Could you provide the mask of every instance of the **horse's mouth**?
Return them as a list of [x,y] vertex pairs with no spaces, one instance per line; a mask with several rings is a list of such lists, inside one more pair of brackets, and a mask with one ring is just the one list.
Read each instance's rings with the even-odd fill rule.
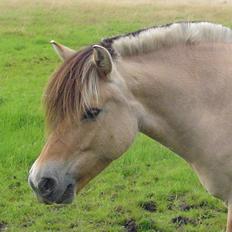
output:
[[44,203],[47,204],[68,204],[72,203],[73,200],[75,195],[75,186],[73,184],[69,184],[62,195],[57,197],[58,196],[54,194],[56,193],[52,193],[45,197],[39,197],[39,200]]
[[73,199],[74,199],[75,193],[74,189],[75,189],[73,184],[69,184],[71,185],[68,185],[66,189],[61,198],[57,201],[55,202],[58,204],[68,204],[72,203]]

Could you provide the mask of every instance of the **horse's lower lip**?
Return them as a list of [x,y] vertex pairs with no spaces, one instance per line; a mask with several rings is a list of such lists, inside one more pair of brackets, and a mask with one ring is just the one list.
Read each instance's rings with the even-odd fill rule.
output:
[[[74,185],[72,184],[71,184],[67,186],[66,189],[63,194],[59,199],[55,199],[57,198],[54,196],[53,196],[49,195],[48,197],[40,199],[43,203],[48,204],[54,204],[52,203],[61,204],[69,204],[73,201],[75,193],[74,189],[75,189]],[[55,193],[51,194],[53,195]]]

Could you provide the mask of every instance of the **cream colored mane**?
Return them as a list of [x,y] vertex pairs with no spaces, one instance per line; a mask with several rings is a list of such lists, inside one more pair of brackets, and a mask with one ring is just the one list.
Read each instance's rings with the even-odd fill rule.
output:
[[123,36],[112,38],[112,42],[111,46],[116,54],[123,57],[128,56],[136,55],[149,52],[154,51],[162,47],[169,47],[174,46],[180,44],[193,44],[201,42],[211,42],[215,43],[219,42],[226,43],[232,43],[232,31],[231,29],[218,24],[216,24],[205,22],[183,22],[181,23],[175,23],[165,26],[151,28]]

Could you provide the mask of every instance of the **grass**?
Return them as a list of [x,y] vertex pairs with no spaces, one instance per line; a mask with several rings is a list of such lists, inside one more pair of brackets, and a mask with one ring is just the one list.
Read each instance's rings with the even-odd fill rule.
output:
[[136,231],[144,231],[169,232],[173,231],[202,232],[208,231],[215,232],[224,231],[226,220],[226,210],[221,202],[208,195],[199,182],[196,176],[187,164],[173,153],[143,135],[139,135],[135,143],[127,153],[96,178],[81,192],[72,205],[66,206],[47,206],[38,203],[27,183],[28,170],[42,148],[44,141],[44,128],[43,111],[41,105],[41,98],[43,90],[48,78],[60,62],[47,42],[54,39],[77,49],[84,46],[98,41],[103,37],[131,31],[152,25],[182,20],[207,20],[221,23],[227,26],[231,26],[231,18],[232,8],[224,2],[220,5],[216,4],[200,5],[187,3],[170,5],[153,2],[147,4],[142,1],[130,6],[130,1],[120,1],[116,4],[106,1],[57,1],[1,0],[0,5],[1,12],[0,19],[0,152],[0,231],[24,232],[69,231],[87,232],[92,231],[101,232]]

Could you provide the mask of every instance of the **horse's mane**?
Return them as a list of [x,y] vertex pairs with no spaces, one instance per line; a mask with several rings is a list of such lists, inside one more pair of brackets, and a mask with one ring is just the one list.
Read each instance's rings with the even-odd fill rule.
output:
[[[98,71],[92,59],[93,48],[90,46],[78,52],[61,66],[55,73],[49,83],[45,92],[44,100],[46,112],[47,123],[51,128],[64,119],[75,119],[90,106],[90,101],[94,99],[97,101],[99,96],[99,82]],[[170,47],[181,43],[188,44],[193,44],[201,42],[217,42],[232,43],[232,31],[228,28],[221,25],[204,22],[181,22],[155,27],[145,29],[119,36],[103,39],[100,44],[103,46],[109,51],[113,58],[118,57],[137,55],[154,51],[163,47]]]
[[114,57],[118,55],[122,57],[128,56],[137,55],[150,52],[165,47],[171,47],[175,46],[179,44],[194,44],[202,42],[208,42],[215,43],[219,42],[224,43],[232,43],[232,30],[219,24],[215,24],[207,22],[179,22],[165,25],[152,27],[143,29],[133,32],[109,38],[103,39],[101,44],[109,50]]

